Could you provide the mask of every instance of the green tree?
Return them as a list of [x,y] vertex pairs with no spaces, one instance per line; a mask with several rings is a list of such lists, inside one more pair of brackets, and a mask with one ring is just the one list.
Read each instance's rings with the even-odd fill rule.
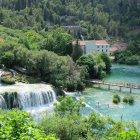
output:
[[10,139],[12,140],[17,139],[21,139],[25,140],[30,139],[37,140],[55,140],[55,138],[54,136],[50,134],[49,136],[45,135],[45,134],[38,126],[34,125],[34,122],[32,121],[30,115],[25,112],[17,110],[13,110],[7,111],[8,110],[2,111],[1,109],[0,114],[0,120],[2,124],[1,126],[0,124],[0,139]]
[[73,50],[71,55],[74,61],[78,60],[80,57],[81,55],[82,57],[83,51],[81,47],[78,43],[78,39],[76,42],[76,45],[73,45]]
[[92,78],[90,79],[96,78],[100,78],[104,68],[105,68],[105,64],[99,55],[100,54],[93,52],[95,53],[91,53],[86,55],[81,56],[76,62],[78,65],[83,66],[86,68],[88,75],[87,79],[88,78]]
[[108,55],[104,52],[102,52],[100,56],[101,56],[101,58],[104,62],[106,66],[105,68],[106,72],[110,72],[112,64],[111,60]]
[[15,57],[13,53],[9,51],[7,52],[5,52],[3,56],[1,56],[0,60],[1,58],[1,63],[3,64],[8,68],[14,67],[13,66]]
[[103,26],[99,25],[94,24],[96,25],[92,26],[91,30],[91,34],[90,32],[89,37],[90,39],[99,40],[105,39],[107,37],[107,33],[105,28]]

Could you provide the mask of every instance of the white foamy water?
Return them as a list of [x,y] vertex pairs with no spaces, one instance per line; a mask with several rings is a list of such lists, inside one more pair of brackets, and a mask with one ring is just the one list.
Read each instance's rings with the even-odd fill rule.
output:
[[34,116],[42,116],[43,114],[46,110],[51,111],[52,111],[54,107],[53,106],[54,103],[57,102],[56,97],[56,95],[52,87],[48,85],[44,84],[30,84],[16,83],[15,85],[5,86],[0,86],[0,96],[2,97],[2,93],[8,92],[9,93],[13,92],[17,92],[17,95],[12,97],[12,101],[13,103],[11,105],[11,94],[8,94],[8,102],[6,102],[6,100],[4,104],[4,99],[5,98],[0,98],[0,106],[2,108],[1,106],[5,106],[3,105],[6,104],[7,108],[10,108],[16,105],[18,105],[21,109],[26,111]]

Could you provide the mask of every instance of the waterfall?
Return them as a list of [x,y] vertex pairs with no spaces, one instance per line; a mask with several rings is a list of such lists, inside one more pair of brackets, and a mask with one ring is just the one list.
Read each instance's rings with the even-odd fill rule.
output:
[[0,84],[1,82],[1,81],[2,69],[0,69]]
[[[7,91],[5,92],[1,91],[4,92],[0,94],[0,108],[3,109],[7,108],[8,109],[17,108],[17,107],[21,109],[22,110],[27,110],[33,108],[39,107],[46,106],[55,102],[56,102],[56,95],[52,87],[48,85],[42,84],[20,84],[22,85],[9,86],[9,92],[7,88],[6,87]],[[16,91],[12,92],[10,92],[14,89]]]
[[7,106],[5,101],[3,97],[3,96],[0,95],[0,109],[7,109]]
[[18,103],[20,108],[23,109],[34,107],[37,107],[49,104],[50,103],[54,102],[55,98],[56,100],[55,94],[53,90],[48,90],[46,91],[42,90],[38,90],[40,91],[32,92],[25,92],[18,94],[17,93]]

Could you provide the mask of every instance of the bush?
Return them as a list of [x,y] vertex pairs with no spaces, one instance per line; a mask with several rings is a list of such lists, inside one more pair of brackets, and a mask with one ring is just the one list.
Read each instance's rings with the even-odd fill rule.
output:
[[125,103],[129,102],[128,101],[128,100],[125,96],[123,99],[124,104]]
[[102,71],[99,77],[99,79],[103,79],[106,75],[106,72],[104,71]]
[[109,56],[104,52],[103,51],[100,55],[102,60],[105,62],[106,68],[105,67],[106,72],[110,72],[112,64],[112,62]]
[[128,99],[129,104],[133,104],[134,103],[134,99],[131,95]]
[[139,62],[139,58],[136,56],[132,56],[126,59],[126,64],[131,65],[137,65]]
[[85,84],[82,82],[78,82],[77,85],[77,90],[79,91],[83,91],[85,87]]
[[29,84],[40,83],[41,82],[41,78],[37,78],[29,76],[18,74],[17,73],[16,78],[17,81]]
[[2,77],[1,80],[2,83],[9,84],[10,85],[15,84],[15,80],[13,79],[8,78],[6,77]]
[[116,93],[113,97],[113,98],[117,98],[120,103],[121,99],[119,95],[117,94]]
[[118,98],[113,98],[113,103],[118,104],[119,102]]
[[[48,136],[40,129],[42,128],[37,127],[31,119],[29,115],[25,112],[17,110],[12,110],[8,111],[0,111],[0,121],[2,125],[0,125],[0,139],[3,140],[13,140],[17,139],[21,140],[32,140],[30,139],[37,140],[47,140],[47,138],[49,139],[50,137],[46,137]],[[54,139],[52,140],[55,140],[55,138],[53,137]]]
[[116,93],[113,97],[113,103],[118,104],[121,100],[120,96],[117,94]]
[[4,54],[0,59],[1,59],[1,63],[3,63],[7,68],[11,68],[13,65],[15,57],[13,53],[9,51],[9,52],[4,53]]
[[75,83],[70,81],[69,80],[66,84],[67,90],[71,92],[74,91],[75,91],[76,87]]

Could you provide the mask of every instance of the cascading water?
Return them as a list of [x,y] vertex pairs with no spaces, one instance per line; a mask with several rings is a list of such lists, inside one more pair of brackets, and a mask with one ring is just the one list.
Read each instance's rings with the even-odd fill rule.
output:
[[2,98],[4,97],[0,95],[0,109],[7,109],[7,106],[4,98]]
[[1,81],[2,69],[0,69],[0,87],[1,85]]
[[48,85],[44,84],[29,84],[17,83],[17,84],[9,86],[0,86],[0,109],[8,109],[17,108],[17,107],[30,113],[34,115],[39,115],[39,116],[43,114],[45,110],[49,110],[53,109],[53,103],[56,102],[57,102],[56,97],[56,95],[52,87]]

